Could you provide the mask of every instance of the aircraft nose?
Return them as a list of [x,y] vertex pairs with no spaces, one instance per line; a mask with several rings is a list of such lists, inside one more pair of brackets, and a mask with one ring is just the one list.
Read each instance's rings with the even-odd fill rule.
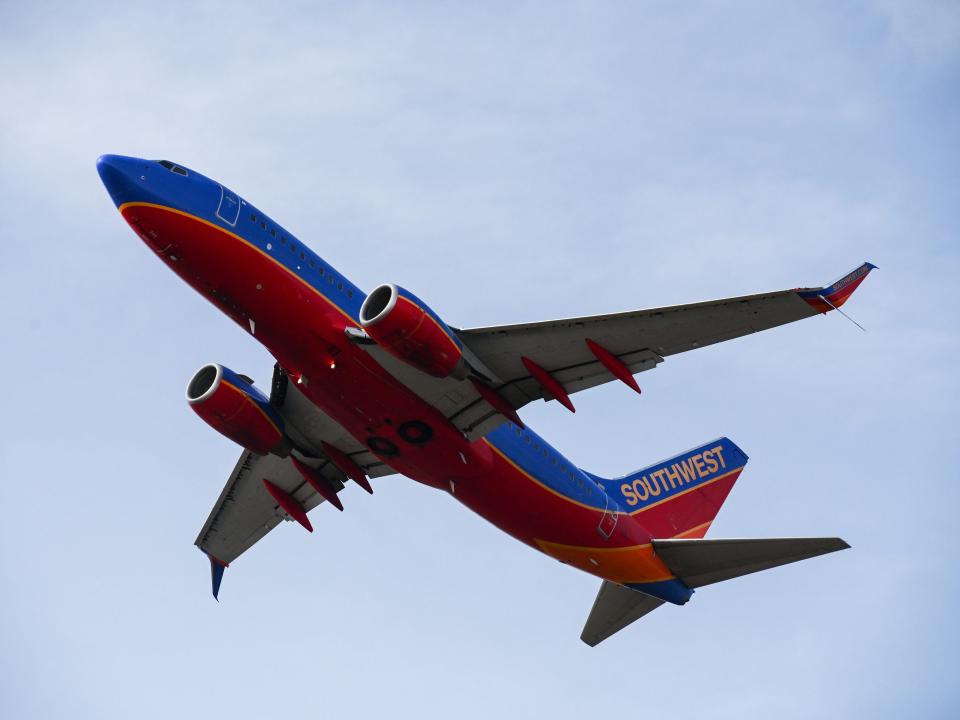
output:
[[142,185],[146,170],[145,165],[146,161],[137,158],[108,154],[99,157],[97,161],[97,170],[100,177],[112,199],[117,206],[135,199]]

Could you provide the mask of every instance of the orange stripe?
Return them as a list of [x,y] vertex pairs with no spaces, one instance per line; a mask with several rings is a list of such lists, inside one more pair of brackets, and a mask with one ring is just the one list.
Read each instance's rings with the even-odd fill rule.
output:
[[651,544],[647,544],[615,548],[605,548],[569,545],[536,539],[536,543],[545,554],[594,574],[599,574],[606,579],[619,583],[656,582],[674,579],[675,577],[654,552]]
[[[462,350],[450,336],[447,330],[441,325],[423,308],[408,298],[399,295],[398,298],[407,302],[422,312],[424,317],[428,318],[441,332],[443,335],[453,347],[458,356],[462,354]],[[412,336],[413,332],[410,333]]]
[[[545,554],[593,573],[600,571],[606,579],[624,583],[643,582],[657,582],[676,579],[655,553],[651,543],[614,548],[569,545],[538,539],[533,540]],[[672,537],[681,538],[692,536],[701,537],[713,521],[709,521]],[[592,563],[591,559],[596,560],[597,564]]]
[[192,219],[219,231],[245,244],[275,264],[316,294],[346,318],[356,328],[358,323],[328,297],[278,260],[244,238],[211,222],[187,212],[175,209],[171,207],[147,202],[129,202],[121,205],[118,209],[122,215],[125,208],[132,207],[148,207],[166,211]]

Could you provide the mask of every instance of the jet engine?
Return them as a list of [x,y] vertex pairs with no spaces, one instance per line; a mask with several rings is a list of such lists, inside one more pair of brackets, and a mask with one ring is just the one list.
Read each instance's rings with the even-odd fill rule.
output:
[[456,334],[422,301],[413,294],[394,284],[385,284],[377,287],[368,295],[361,307],[359,315],[361,324],[368,335],[391,354],[426,373],[438,377],[454,376],[461,379],[467,376],[468,368],[463,356],[462,344]]
[[268,398],[253,386],[252,380],[218,364],[208,364],[199,369],[189,383],[186,390],[186,399],[194,411],[208,424],[229,439],[255,453],[262,455],[270,453],[282,456],[289,454],[291,446],[284,433],[284,421],[270,403]]

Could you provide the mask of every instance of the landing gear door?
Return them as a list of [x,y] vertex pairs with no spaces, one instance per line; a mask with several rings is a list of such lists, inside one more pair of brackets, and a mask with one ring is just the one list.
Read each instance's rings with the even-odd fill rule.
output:
[[222,186],[220,186],[221,195],[218,207],[216,211],[216,216],[227,225],[231,226],[235,226],[239,217],[240,205],[240,199],[236,194]]

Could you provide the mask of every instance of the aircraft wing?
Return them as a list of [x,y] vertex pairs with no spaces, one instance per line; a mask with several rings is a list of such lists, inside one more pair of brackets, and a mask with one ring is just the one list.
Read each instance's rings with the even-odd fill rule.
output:
[[[194,543],[210,558],[214,597],[218,595],[223,569],[289,516],[266,489],[265,480],[287,493],[308,512],[325,501],[307,482],[289,459],[270,455],[263,456],[243,450],[220,495]],[[361,467],[368,477],[380,477],[394,472],[310,401],[275,367],[271,402],[284,418],[287,432],[298,446],[317,459],[309,462],[329,483],[332,490],[340,492],[348,478],[326,457],[322,448],[324,441],[342,451]]]
[[[619,378],[630,383],[634,374],[654,368],[667,357],[838,309],[873,268],[873,264],[865,263],[827,287],[795,289],[683,305],[551,321],[458,330],[468,362],[514,410],[534,400],[556,398],[523,360],[531,361],[555,381],[567,395]],[[485,434],[504,421],[504,416],[493,409],[469,380],[435,379],[403,363],[376,346],[367,348],[383,366],[443,413],[472,439]]]

